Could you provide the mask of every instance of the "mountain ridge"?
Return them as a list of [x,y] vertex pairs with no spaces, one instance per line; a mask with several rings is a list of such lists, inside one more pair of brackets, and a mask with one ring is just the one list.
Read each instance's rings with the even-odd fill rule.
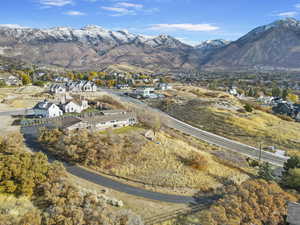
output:
[[67,27],[59,27],[42,29],[23,27],[16,25],[0,25],[0,54],[34,64],[57,66],[72,69],[101,69],[114,64],[120,65],[125,64],[156,71],[161,70],[246,70],[300,70],[300,22],[292,18],[286,18],[266,25],[257,27],[235,41],[229,41],[218,39],[205,41],[195,46],[188,45],[169,35],[161,35],[152,37],[129,33],[127,30],[111,31],[96,25],[88,25],[79,29]]
[[237,40],[230,43],[222,49],[218,50],[212,55],[201,65],[204,69],[235,70],[247,70],[251,69],[262,70],[300,70],[300,66],[298,62],[300,61],[300,23],[298,20],[291,18],[285,18],[266,25],[260,26],[252,30]]

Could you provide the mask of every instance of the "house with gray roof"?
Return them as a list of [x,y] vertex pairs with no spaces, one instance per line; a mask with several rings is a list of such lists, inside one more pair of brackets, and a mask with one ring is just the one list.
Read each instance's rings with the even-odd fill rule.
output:
[[75,99],[68,101],[61,105],[62,110],[66,113],[81,113],[81,112],[89,107],[88,102],[87,100],[73,100]]
[[64,126],[64,129],[68,130],[83,129],[88,129],[103,130],[109,128],[119,128],[133,125],[137,123],[138,121],[136,116],[134,113],[122,111],[124,112],[120,113],[119,113],[107,115],[100,115],[89,117],[81,118],[77,118],[79,119],[68,125]]
[[61,84],[52,84],[49,89],[51,93],[56,94],[62,94],[66,93],[66,89],[65,85]]
[[34,115],[38,117],[42,117],[49,118],[58,117],[63,115],[63,111],[55,104],[47,101],[47,100],[42,101],[44,102],[40,102],[38,103],[33,107]]

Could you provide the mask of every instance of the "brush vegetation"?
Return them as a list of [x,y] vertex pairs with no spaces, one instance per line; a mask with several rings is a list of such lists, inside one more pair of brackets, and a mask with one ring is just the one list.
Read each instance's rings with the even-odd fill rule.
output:
[[123,212],[118,212],[107,207],[105,201],[96,194],[85,192],[74,186],[67,178],[67,174],[63,165],[57,162],[49,164],[47,158],[43,153],[31,153],[25,151],[23,140],[20,134],[13,135],[0,138],[0,225],[28,225],[54,225],[58,224],[79,225],[101,225],[105,224],[110,225],[131,225],[133,220],[137,222],[133,224],[141,224],[140,219],[131,213]]
[[134,128],[124,133],[117,130],[109,130],[105,132],[90,132],[83,130],[69,133],[57,130],[44,130],[40,136],[40,140],[49,150],[53,154],[67,161],[79,163],[103,172],[109,173],[156,186],[179,188],[193,188],[198,190],[207,191],[214,189],[221,186],[225,183],[240,183],[248,179],[247,173],[230,165],[223,162],[214,155],[208,152],[209,146],[201,142],[194,146],[179,138],[171,135],[163,131],[156,132],[154,141],[149,140],[145,137],[146,129],[142,128]]

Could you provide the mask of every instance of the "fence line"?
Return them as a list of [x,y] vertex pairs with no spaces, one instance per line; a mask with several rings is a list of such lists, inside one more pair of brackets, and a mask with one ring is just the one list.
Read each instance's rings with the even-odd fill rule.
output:
[[208,205],[196,205],[189,207],[185,207],[169,212],[155,216],[150,218],[146,218],[144,221],[145,225],[152,225],[157,224],[173,219],[177,218],[180,216],[184,216],[192,214],[200,211],[206,208],[207,208]]

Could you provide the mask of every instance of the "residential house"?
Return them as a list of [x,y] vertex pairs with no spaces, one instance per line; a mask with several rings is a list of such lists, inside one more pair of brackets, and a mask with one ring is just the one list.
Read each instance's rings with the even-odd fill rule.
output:
[[134,91],[134,95],[135,94],[138,96],[140,96],[144,98],[148,98],[152,96],[152,95],[156,95],[154,93],[155,88],[153,87],[139,87]]
[[127,84],[119,84],[118,83],[117,88],[123,90],[129,89],[129,85]]
[[90,129],[103,130],[109,128],[118,128],[133,125],[137,123],[137,119],[135,114],[134,114],[130,112],[121,111],[123,112],[107,115],[101,115],[90,117],[82,118],[75,120],[68,124],[63,127],[65,129],[71,131],[69,130],[82,129]]
[[63,84],[52,84],[49,88],[50,92],[54,94],[62,94],[66,93],[67,89],[66,88]]
[[229,94],[234,96],[238,96],[239,94],[236,87],[235,86],[231,86],[228,91]]
[[48,118],[57,117],[63,115],[63,111],[55,104],[47,101],[47,100],[42,101],[44,102],[40,102],[38,103],[33,107],[34,115],[38,117],[43,117]]
[[271,105],[272,101],[273,103],[274,97],[270,96],[260,96],[257,100],[257,101],[267,105]]
[[55,77],[54,80],[56,82],[58,82],[63,83],[68,82],[71,80],[69,78],[65,77],[61,77],[63,76],[59,77]]
[[69,101],[61,105],[62,110],[66,113],[81,113],[81,112],[89,107],[88,102],[89,101],[83,100],[78,100],[80,101],[74,100],[70,100],[72,101]]
[[162,91],[167,90],[171,90],[172,88],[172,87],[170,84],[166,83],[159,83],[156,85],[156,89],[159,90],[164,90]]
[[97,85],[94,83],[90,81],[79,81],[75,82],[70,82],[66,83],[67,90],[71,92],[93,92],[97,91]]
[[22,84],[22,82],[18,77],[11,75],[6,79],[4,79],[6,85],[9,86],[21,86]]
[[294,109],[293,104],[289,103],[290,102],[287,102],[283,103],[279,103],[275,106],[272,109],[274,113],[283,115],[292,116],[294,115]]

